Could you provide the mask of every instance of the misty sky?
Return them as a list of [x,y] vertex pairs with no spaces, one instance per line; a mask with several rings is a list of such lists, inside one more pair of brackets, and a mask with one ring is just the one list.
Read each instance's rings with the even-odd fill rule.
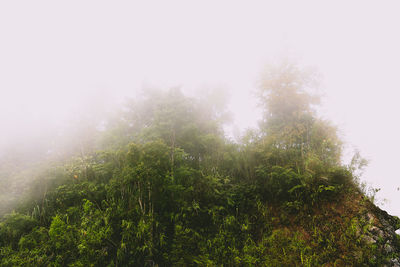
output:
[[346,156],[355,148],[359,148],[363,156],[371,161],[363,178],[382,190],[378,197],[390,199],[384,207],[396,215],[400,215],[400,192],[396,191],[400,184],[398,166],[400,147],[399,105],[400,73],[399,1],[192,1],[71,1],[0,1],[0,145],[28,132],[39,136],[47,123],[56,124],[69,116],[78,116],[81,111],[77,108],[90,99],[96,97],[103,101],[119,101],[123,96],[134,95],[143,87],[153,86],[163,88],[178,86],[190,91],[208,87],[222,87],[229,91],[231,98],[230,106],[235,116],[235,123],[238,128],[255,127],[260,116],[251,93],[255,88],[264,64],[287,56],[306,66],[313,66],[321,73],[324,98],[321,114],[338,125],[341,136],[347,144]]

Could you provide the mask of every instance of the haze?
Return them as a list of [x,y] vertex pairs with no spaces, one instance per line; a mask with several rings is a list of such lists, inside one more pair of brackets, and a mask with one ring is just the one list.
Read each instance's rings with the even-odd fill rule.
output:
[[400,4],[396,1],[336,1],[332,2],[318,1],[154,1],[70,1],[66,2],[46,1],[1,1],[0,6],[0,147],[15,142],[24,145],[21,140],[47,140],[43,133],[61,126],[67,121],[89,110],[94,113],[93,105],[109,106],[148,87],[166,88],[180,86],[185,91],[198,94],[205,88],[223,88],[229,92],[230,98],[229,106],[234,115],[234,122],[227,131],[232,132],[256,126],[260,115],[252,95],[264,65],[285,56],[305,66],[312,66],[321,74],[324,97],[321,114],[337,125],[347,146],[347,156],[357,147],[370,162],[363,179],[382,189],[378,196],[389,200],[382,206],[395,215],[400,215],[400,193],[396,189],[400,184],[396,168],[400,149],[398,118],[400,108],[398,104],[400,84],[399,78],[400,40],[398,33]]

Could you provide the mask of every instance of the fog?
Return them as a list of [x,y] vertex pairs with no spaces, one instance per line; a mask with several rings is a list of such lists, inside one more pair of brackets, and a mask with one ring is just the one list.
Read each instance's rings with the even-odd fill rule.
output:
[[44,1],[2,1],[0,5],[0,154],[7,154],[7,149],[31,146],[52,140],[70,122],[82,119],[82,113],[89,118],[111,110],[122,102],[125,97],[138,95],[144,88],[161,88],[180,87],[189,94],[200,95],[205,88],[223,88],[230,96],[228,106],[233,114],[233,123],[226,126],[227,134],[233,137],[248,127],[256,127],[260,116],[253,94],[264,65],[287,57],[303,66],[312,66],[320,73],[323,98],[320,114],[338,126],[346,147],[344,161],[348,160],[356,148],[371,162],[362,178],[375,187],[382,188],[377,197],[388,200],[380,205],[395,215],[400,215],[400,193],[395,189],[400,186],[397,169],[400,130],[397,117],[400,112],[398,103],[400,84],[399,78],[400,40],[397,33],[400,20],[397,1],[374,2],[370,1],[337,1],[328,3],[320,1],[200,1],[70,1],[66,2]]

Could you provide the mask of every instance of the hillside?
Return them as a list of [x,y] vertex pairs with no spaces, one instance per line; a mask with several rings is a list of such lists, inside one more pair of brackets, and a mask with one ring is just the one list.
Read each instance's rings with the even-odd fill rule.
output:
[[178,89],[150,92],[144,99],[129,102],[121,111],[104,123],[104,129],[90,128],[81,133],[75,143],[69,143],[69,152],[60,157],[46,161],[12,175],[9,165],[2,164],[2,184],[16,184],[17,177],[33,176],[15,189],[19,192],[17,204],[0,208],[11,212],[3,215],[0,224],[0,266],[385,266],[400,266],[400,240],[395,231],[400,228],[400,219],[389,215],[375,206],[360,188],[357,172],[366,162],[356,154],[351,163],[346,165],[341,162],[342,145],[333,126],[316,115],[313,108],[318,98],[306,92],[310,79],[292,64],[272,68],[264,74],[259,93],[260,102],[264,109],[264,117],[259,129],[250,130],[236,142],[226,138],[222,128],[227,115],[221,103],[206,97],[202,100],[187,97]]

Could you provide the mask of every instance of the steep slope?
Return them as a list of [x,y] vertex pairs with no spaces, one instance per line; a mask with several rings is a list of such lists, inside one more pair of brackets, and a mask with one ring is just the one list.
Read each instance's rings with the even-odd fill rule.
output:
[[[119,153],[99,156],[99,163],[88,165],[92,170],[91,175],[86,177],[76,169],[73,175],[65,173],[64,184],[49,189],[44,198],[29,202],[15,213],[5,216],[0,223],[0,261],[2,266],[167,266],[175,265],[188,266],[390,266],[398,266],[400,254],[400,239],[394,231],[400,227],[400,220],[381,210],[369,201],[356,187],[320,184],[310,187],[300,187],[288,191],[286,200],[271,197],[265,188],[227,179],[218,175],[205,175],[189,166],[193,163],[176,150],[174,178],[169,171],[171,160],[168,146],[158,142],[146,144],[142,148],[135,145],[123,156]],[[287,178],[295,172],[282,172],[280,179]],[[300,189],[307,194],[300,195]]]

